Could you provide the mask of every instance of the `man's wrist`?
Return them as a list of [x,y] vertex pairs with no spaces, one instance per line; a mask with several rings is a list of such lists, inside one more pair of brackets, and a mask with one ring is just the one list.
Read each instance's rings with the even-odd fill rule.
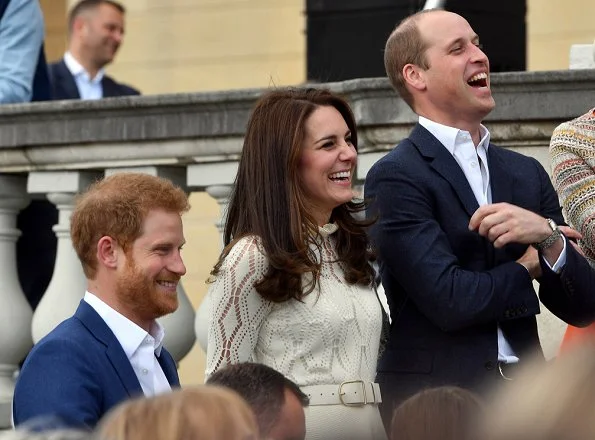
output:
[[549,248],[555,244],[560,238],[561,234],[560,230],[557,225],[552,219],[548,218],[546,220],[550,229],[551,229],[551,234],[543,239],[542,241],[535,243],[531,245],[539,251],[543,251]]

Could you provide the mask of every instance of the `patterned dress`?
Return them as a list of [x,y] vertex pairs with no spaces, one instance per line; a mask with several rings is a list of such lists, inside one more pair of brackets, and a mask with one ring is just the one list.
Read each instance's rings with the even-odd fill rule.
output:
[[[566,214],[569,225],[580,232],[584,238],[579,243],[591,265],[595,267],[595,108],[587,113],[573,120],[562,124],[555,129],[550,144],[550,154],[552,161],[553,182],[555,186]],[[587,338],[595,338],[595,323],[585,328],[579,328],[568,325],[560,349],[564,351]]]
[[[262,298],[254,288],[254,283],[262,278],[268,269],[268,262],[256,236],[244,237],[234,246],[222,265],[220,273],[207,294],[211,309],[208,335],[206,376],[226,365],[247,361],[263,363],[277,370],[300,386],[335,384],[356,379],[373,382],[375,378],[382,319],[380,304],[372,288],[359,285],[350,285],[345,281],[342,264],[338,262],[332,233],[338,228],[334,225],[325,225],[318,236],[321,251],[314,245],[312,249],[322,261],[320,280],[316,289],[301,301],[291,300],[281,303],[273,303]],[[385,438],[377,406],[369,404],[361,407],[349,407],[338,405],[312,406],[306,409],[307,439],[322,439],[345,438],[370,439]]]
[[562,124],[556,128],[551,139],[550,148],[554,185],[558,193],[563,207],[566,213],[569,225],[579,231],[583,237],[580,244],[591,264],[595,267],[595,108],[589,112],[571,121]]

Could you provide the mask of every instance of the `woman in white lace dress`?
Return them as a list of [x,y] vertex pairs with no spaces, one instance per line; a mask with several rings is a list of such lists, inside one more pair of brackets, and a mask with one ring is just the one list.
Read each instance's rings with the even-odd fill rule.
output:
[[386,439],[378,409],[380,390],[374,382],[382,322],[382,308],[372,285],[374,276],[365,231],[366,222],[353,215],[365,207],[353,201],[352,180],[356,164],[357,141],[354,117],[345,101],[327,90],[291,89],[271,91],[259,100],[249,121],[238,172],[230,202],[224,236],[226,246],[212,273],[213,277],[207,300],[210,307],[207,352],[207,376],[228,364],[249,361],[263,363],[277,370],[299,385],[311,400],[306,412],[307,439]]

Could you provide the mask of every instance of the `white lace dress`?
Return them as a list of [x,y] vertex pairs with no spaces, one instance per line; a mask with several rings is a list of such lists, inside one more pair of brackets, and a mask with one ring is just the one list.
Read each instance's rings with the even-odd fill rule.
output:
[[[254,288],[254,283],[262,278],[267,270],[268,263],[256,237],[245,237],[235,245],[221,266],[221,271],[207,293],[211,323],[208,327],[207,362],[206,377],[225,365],[247,361],[263,363],[282,373],[300,386],[335,384],[356,379],[374,382],[382,321],[381,307],[373,289],[358,285],[349,285],[345,280],[341,263],[336,262],[336,253],[332,233],[336,231],[336,225],[326,225],[320,232],[322,266],[319,287],[301,301],[293,300],[281,303],[273,303],[262,298]],[[369,404],[361,407],[349,407],[338,405],[312,406],[306,409],[307,439],[386,439],[377,406]]]

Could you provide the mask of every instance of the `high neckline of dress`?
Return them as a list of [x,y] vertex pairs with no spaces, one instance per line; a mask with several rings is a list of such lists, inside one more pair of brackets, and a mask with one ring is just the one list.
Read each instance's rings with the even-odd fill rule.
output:
[[334,233],[338,230],[338,227],[336,223],[328,223],[322,226],[319,226],[319,232],[322,237],[325,238]]

